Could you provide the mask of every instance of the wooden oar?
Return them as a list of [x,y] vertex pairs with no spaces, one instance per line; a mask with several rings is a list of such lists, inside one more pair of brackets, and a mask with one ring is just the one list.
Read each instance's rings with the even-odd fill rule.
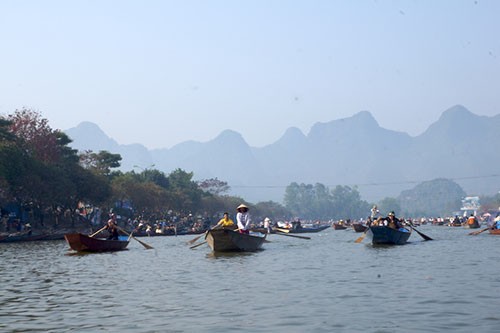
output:
[[422,233],[415,228],[413,226],[411,222],[409,225],[411,229],[418,233],[425,241],[433,240],[432,238]]
[[312,239],[309,237],[305,236],[291,235],[293,234],[282,233],[281,231],[277,230],[276,235],[280,235],[285,236],[298,238],[305,239]]
[[90,235],[89,236],[89,237],[93,237],[101,232],[106,229],[107,226],[104,226],[104,227],[100,229],[94,233]]
[[369,230],[369,226],[363,233],[362,235],[355,240],[355,243],[361,243],[363,241],[367,234]]
[[190,249],[193,249],[202,245],[206,243],[207,243],[207,241],[203,241],[203,242],[197,244],[190,247]]
[[120,227],[118,226],[116,226],[118,229],[130,237],[137,241],[147,249],[155,249],[152,246],[145,243],[141,241],[135,237],[131,234],[130,234],[126,231]]
[[192,244],[202,237],[207,235],[210,230],[212,230],[216,229],[219,225],[215,225],[214,227],[209,229],[205,232],[198,236],[187,242],[188,244]]
[[283,228],[275,228],[275,230],[283,233],[289,233],[290,231],[289,229]]
[[490,229],[489,227],[486,228],[479,231],[475,231],[468,234],[470,235],[477,235],[481,233]]

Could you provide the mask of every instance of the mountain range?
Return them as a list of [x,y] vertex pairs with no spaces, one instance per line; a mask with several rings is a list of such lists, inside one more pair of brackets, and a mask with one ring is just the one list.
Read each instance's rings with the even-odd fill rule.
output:
[[412,137],[406,133],[381,128],[370,112],[362,111],[350,117],[323,123],[316,123],[306,135],[297,128],[290,128],[275,142],[260,148],[250,147],[239,133],[231,130],[225,130],[212,140],[205,142],[186,141],[167,149],[149,150],[141,144],[122,145],[110,138],[94,123],[84,122],[64,132],[74,141],[70,144],[74,149],[98,151],[105,150],[122,155],[121,171],[135,170],[140,173],[141,168],[152,168],[168,173],[178,168],[194,174],[194,180],[214,178],[228,182],[232,195],[238,195],[250,202],[266,201],[270,200],[282,202],[286,187],[292,182],[310,184],[321,183],[331,188],[340,185],[356,186],[363,199],[374,202],[386,197],[397,197],[401,191],[409,189],[421,182],[439,178],[453,179],[470,195],[491,195],[500,191],[500,176],[498,172],[500,157],[496,149],[500,143],[500,114],[492,117],[475,115],[460,104],[443,112],[440,118],[420,135]]

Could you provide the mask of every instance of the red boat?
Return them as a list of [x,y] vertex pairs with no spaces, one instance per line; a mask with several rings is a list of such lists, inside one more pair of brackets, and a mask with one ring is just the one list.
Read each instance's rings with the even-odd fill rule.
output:
[[125,250],[129,243],[128,239],[126,240],[110,240],[99,238],[95,238],[79,233],[74,233],[70,234],[65,234],[64,237],[71,249],[78,252],[107,252]]
[[493,235],[500,235],[500,229],[489,229],[489,233]]

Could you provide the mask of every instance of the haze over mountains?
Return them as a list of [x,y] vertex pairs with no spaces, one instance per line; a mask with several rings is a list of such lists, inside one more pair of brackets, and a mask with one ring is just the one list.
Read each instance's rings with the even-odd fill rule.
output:
[[[385,197],[396,197],[403,190],[412,188],[421,182],[438,178],[454,179],[469,195],[491,195],[500,191],[500,155],[497,150],[500,143],[500,114],[492,117],[480,116],[474,114],[462,106],[458,105],[443,112],[440,118],[419,136],[412,137],[405,133],[382,128],[368,111],[362,111],[350,117],[323,123],[316,123],[306,135],[297,128],[289,128],[278,141],[260,148],[250,147],[239,133],[229,130],[222,131],[216,138],[207,142],[185,141],[169,149],[159,149],[149,150],[141,144],[122,145],[106,135],[96,124],[85,122],[65,131],[73,141],[72,147],[79,150],[108,151],[119,154],[123,157],[121,170],[141,172],[144,168],[155,168],[167,174],[178,168],[194,173],[194,180],[217,178],[227,182],[231,187],[231,194],[238,195],[250,202],[266,201],[270,200],[282,202],[286,186],[293,182],[310,184],[321,183],[331,188],[337,185],[357,186],[363,199],[375,202]],[[159,142],[165,133],[158,133]]]

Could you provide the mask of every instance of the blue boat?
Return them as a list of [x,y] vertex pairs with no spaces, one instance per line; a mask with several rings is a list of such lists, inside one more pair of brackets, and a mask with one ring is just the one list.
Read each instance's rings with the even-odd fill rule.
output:
[[370,226],[368,234],[372,237],[372,244],[376,245],[381,244],[397,245],[401,245],[406,244],[411,234],[411,230],[404,228],[396,229],[385,226]]

